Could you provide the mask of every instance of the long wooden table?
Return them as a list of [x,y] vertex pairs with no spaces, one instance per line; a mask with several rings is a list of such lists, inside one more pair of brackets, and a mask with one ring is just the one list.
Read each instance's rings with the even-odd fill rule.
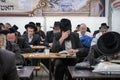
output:
[[31,46],[32,49],[44,49],[46,47],[44,46]]
[[52,80],[51,67],[51,59],[60,58],[76,58],[76,56],[74,56],[76,55],[72,56],[65,54],[61,54],[61,55],[57,53],[51,53],[48,55],[47,56],[44,52],[40,53],[34,53],[36,52],[32,53],[28,53],[22,54],[24,58],[33,59],[49,59],[49,80]]
[[28,59],[32,58],[30,59],[36,58],[34,59],[47,58],[51,58],[49,59],[53,58],[51,59],[56,58],[75,58],[77,56],[71,56],[66,54],[62,54],[60,55],[57,53],[51,53],[48,55],[47,56],[44,52],[40,53],[36,53],[34,52],[32,53],[26,53],[22,54],[24,58],[30,58]]

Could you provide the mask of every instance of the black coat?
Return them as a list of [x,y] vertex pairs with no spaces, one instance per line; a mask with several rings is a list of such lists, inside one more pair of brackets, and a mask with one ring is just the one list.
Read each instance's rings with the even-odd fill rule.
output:
[[[81,61],[85,58],[83,57],[86,57],[88,53],[87,54],[88,50],[87,53],[85,47],[84,49],[83,46],[79,38],[79,34],[74,32],[72,33],[71,34],[70,38],[72,45],[72,49],[78,49],[79,51],[80,52],[76,53],[77,58],[76,59],[77,62]],[[53,51],[51,52],[58,52],[64,50],[65,50],[65,40],[61,46],[59,40],[62,35],[61,33],[57,33],[56,35],[55,33],[55,36],[53,40],[53,45],[51,50]],[[66,60],[65,58],[65,62],[67,62]],[[69,60],[70,60],[69,58],[68,62]]]
[[49,46],[49,43],[53,43],[53,39],[54,35],[53,31],[48,31],[46,34],[45,41],[45,45],[48,46]]
[[9,42],[8,40],[7,42],[6,46],[7,44],[6,49],[10,51],[12,51],[15,55],[16,60],[15,58],[16,61],[16,65],[24,65],[25,64],[23,56],[21,54],[21,50],[18,45],[19,44]]
[[0,80],[19,80],[17,73],[15,62],[15,54],[9,51],[0,49]]
[[28,41],[27,43],[23,37],[18,37],[17,42],[17,43],[20,48],[22,53],[27,52],[32,52],[33,51],[29,44],[28,45]]
[[44,31],[40,30],[39,32],[35,32],[35,34],[37,34],[43,38],[44,39],[45,39],[45,35]]
[[33,38],[31,42],[28,41],[28,36],[29,35],[25,34],[22,36],[25,40],[26,41],[27,41],[29,45],[40,45],[40,36],[36,34],[33,35]]
[[[61,46],[59,40],[62,35],[61,33],[57,33],[56,35],[55,33],[55,36],[53,40],[53,44],[52,49],[53,52],[58,52],[64,50],[65,50],[65,40]],[[71,33],[69,41],[70,39],[72,43],[72,49],[77,49],[81,50],[83,47],[83,46],[80,41],[78,33]]]

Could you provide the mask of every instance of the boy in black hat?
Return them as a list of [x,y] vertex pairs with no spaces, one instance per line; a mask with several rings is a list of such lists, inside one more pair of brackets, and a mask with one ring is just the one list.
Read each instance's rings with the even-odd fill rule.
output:
[[[72,22],[68,19],[62,18],[64,19],[61,19],[60,23],[61,21],[61,23],[60,27],[61,31],[60,33],[56,33],[53,40],[52,50],[53,52],[57,52],[58,53],[59,51],[63,51],[63,50],[67,51],[70,55],[79,54],[79,53],[83,47],[79,39],[79,35],[77,33],[73,33],[71,29],[72,28],[71,23]],[[55,80],[63,80],[63,77],[64,75],[67,71],[67,66],[74,65],[76,64],[76,58],[72,59],[68,58],[70,59],[67,58],[65,59],[56,59],[55,62]],[[70,76],[67,75],[69,79],[67,80],[71,80]]]
[[37,29],[35,25],[31,24],[27,24],[26,26],[25,24],[25,27],[27,31],[27,33],[26,33],[22,36],[29,44],[30,45],[40,45],[40,39],[39,35],[35,34],[35,32]]

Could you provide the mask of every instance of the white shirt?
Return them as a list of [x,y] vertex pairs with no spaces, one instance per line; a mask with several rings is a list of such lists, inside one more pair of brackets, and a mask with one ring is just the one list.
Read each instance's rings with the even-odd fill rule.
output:
[[97,35],[96,33],[95,39],[94,37],[91,43],[91,46],[96,45],[99,38],[102,34],[100,31]]
[[65,41],[65,50],[73,49],[72,48],[72,44],[70,40],[69,41]]

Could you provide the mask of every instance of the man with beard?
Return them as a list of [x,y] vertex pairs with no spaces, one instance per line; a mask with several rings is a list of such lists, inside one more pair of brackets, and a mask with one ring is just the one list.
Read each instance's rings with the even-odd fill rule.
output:
[[[83,50],[83,47],[79,39],[79,37],[78,33],[71,32],[72,30],[71,31],[72,26],[71,25],[71,21],[69,19],[63,18],[62,20],[61,18],[61,22],[60,20],[61,24],[60,27],[61,31],[60,33],[56,33],[53,40],[52,50],[51,48],[52,52],[57,52],[65,50],[71,55],[82,53],[81,51]],[[67,68],[67,67],[71,65],[75,65],[77,61],[77,58],[67,58],[65,59],[56,59],[55,62],[55,80],[63,80],[64,74],[68,71]],[[67,74],[68,78],[68,80],[69,80],[71,79],[69,74]]]
[[53,30],[52,31],[48,31],[46,35],[45,41],[45,45],[51,47],[52,47],[52,45],[54,34],[60,32],[60,22],[58,21],[57,20],[54,24]]

